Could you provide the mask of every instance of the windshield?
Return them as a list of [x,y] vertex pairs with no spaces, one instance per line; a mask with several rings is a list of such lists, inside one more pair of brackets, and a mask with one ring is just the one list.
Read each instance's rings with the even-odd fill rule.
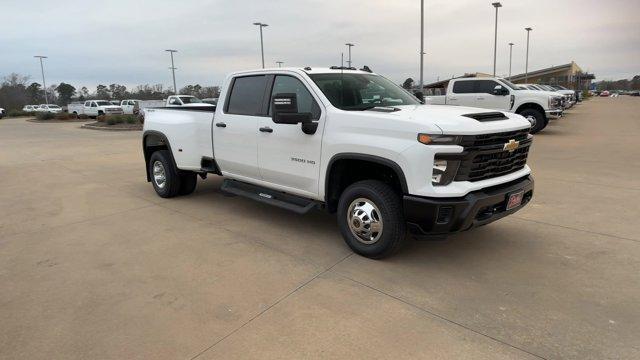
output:
[[48,105],[49,108],[59,108],[59,106],[57,105]]
[[371,108],[385,106],[414,105],[421,104],[418,100],[403,89],[389,80],[381,76],[370,74],[336,73],[328,73],[326,74],[316,74],[310,75],[311,78],[335,107],[344,110],[366,110]]
[[110,102],[106,101],[96,101],[97,105],[100,106],[108,106],[113,105]]
[[553,89],[562,90],[568,90],[568,89],[562,86],[558,85],[551,85],[551,87],[555,88]]
[[201,101],[199,98],[188,96],[181,96],[180,98],[184,104],[193,103],[202,103],[202,99]]
[[523,90],[518,86],[505,79],[500,79],[503,83],[513,90]]

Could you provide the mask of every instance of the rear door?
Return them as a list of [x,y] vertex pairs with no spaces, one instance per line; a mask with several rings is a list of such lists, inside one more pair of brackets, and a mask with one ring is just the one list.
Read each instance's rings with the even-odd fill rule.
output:
[[[279,74],[269,77],[269,90],[265,102],[268,109],[269,117],[260,117],[258,121],[258,162],[262,179],[285,191],[301,195],[314,196],[318,194],[318,184],[322,136],[324,123],[324,113],[319,106],[321,102],[312,94],[306,81],[292,74]],[[275,124],[271,117],[271,99],[275,94],[295,93],[297,97],[298,113],[312,113],[312,120],[318,122],[318,128],[314,134],[305,134],[302,130],[300,124]]]
[[217,112],[214,121],[214,154],[216,161],[224,175],[249,179],[260,179],[257,156],[258,121],[263,117],[268,117],[263,101],[267,84],[267,75],[237,76],[231,80],[222,112]]
[[475,83],[477,81],[471,80],[454,80],[452,91],[446,95],[446,104],[449,105],[472,106],[476,106],[477,98],[476,100]]
[[496,86],[500,86],[510,91],[507,87],[493,80],[476,80],[475,82],[477,95],[476,99],[478,100],[476,106],[483,108],[499,110],[510,110],[510,94],[502,95],[494,95],[493,93]]

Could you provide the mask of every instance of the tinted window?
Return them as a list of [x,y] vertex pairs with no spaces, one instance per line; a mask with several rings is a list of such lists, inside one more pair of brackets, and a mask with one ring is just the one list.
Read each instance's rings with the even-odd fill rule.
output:
[[[297,97],[298,112],[303,113],[312,113],[312,119],[317,120],[320,116],[320,109],[316,102],[304,84],[299,80],[291,76],[287,76],[277,75],[275,79],[271,94],[271,99],[275,94],[290,93],[295,93]],[[269,115],[271,115],[271,101],[269,107]]]
[[460,94],[467,93],[473,93],[475,92],[474,87],[474,82],[476,81],[456,81],[455,83],[454,81],[453,92],[456,93]]
[[499,85],[501,85],[496,82],[491,80],[480,80],[476,81],[476,92],[478,93],[482,93],[493,94],[494,88]]
[[227,113],[243,115],[259,115],[263,99],[266,83],[266,76],[263,75],[259,76],[248,76],[235,78],[227,106]]

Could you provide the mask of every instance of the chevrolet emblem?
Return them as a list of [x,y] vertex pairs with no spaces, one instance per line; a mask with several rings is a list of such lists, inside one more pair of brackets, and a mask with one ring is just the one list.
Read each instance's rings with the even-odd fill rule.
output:
[[519,141],[515,141],[514,139],[510,139],[507,143],[504,144],[503,149],[511,153],[515,151],[515,150],[519,148]]

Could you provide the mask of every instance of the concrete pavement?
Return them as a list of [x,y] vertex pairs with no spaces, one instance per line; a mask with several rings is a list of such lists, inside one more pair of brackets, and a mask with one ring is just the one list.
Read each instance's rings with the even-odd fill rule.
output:
[[339,236],[334,216],[317,211],[304,217],[220,192],[220,178],[201,180],[194,195],[161,200],[146,181],[139,133],[116,133],[81,130],[78,124],[38,124],[19,119],[0,119],[0,358],[48,359],[52,358],[81,359],[152,358],[156,359],[305,358],[606,359],[640,359],[640,225],[638,221],[640,196],[640,98],[595,98],[577,106],[536,136],[529,162],[537,182],[533,200],[523,211],[490,225],[437,242],[411,242],[395,257],[379,262],[353,255]]

